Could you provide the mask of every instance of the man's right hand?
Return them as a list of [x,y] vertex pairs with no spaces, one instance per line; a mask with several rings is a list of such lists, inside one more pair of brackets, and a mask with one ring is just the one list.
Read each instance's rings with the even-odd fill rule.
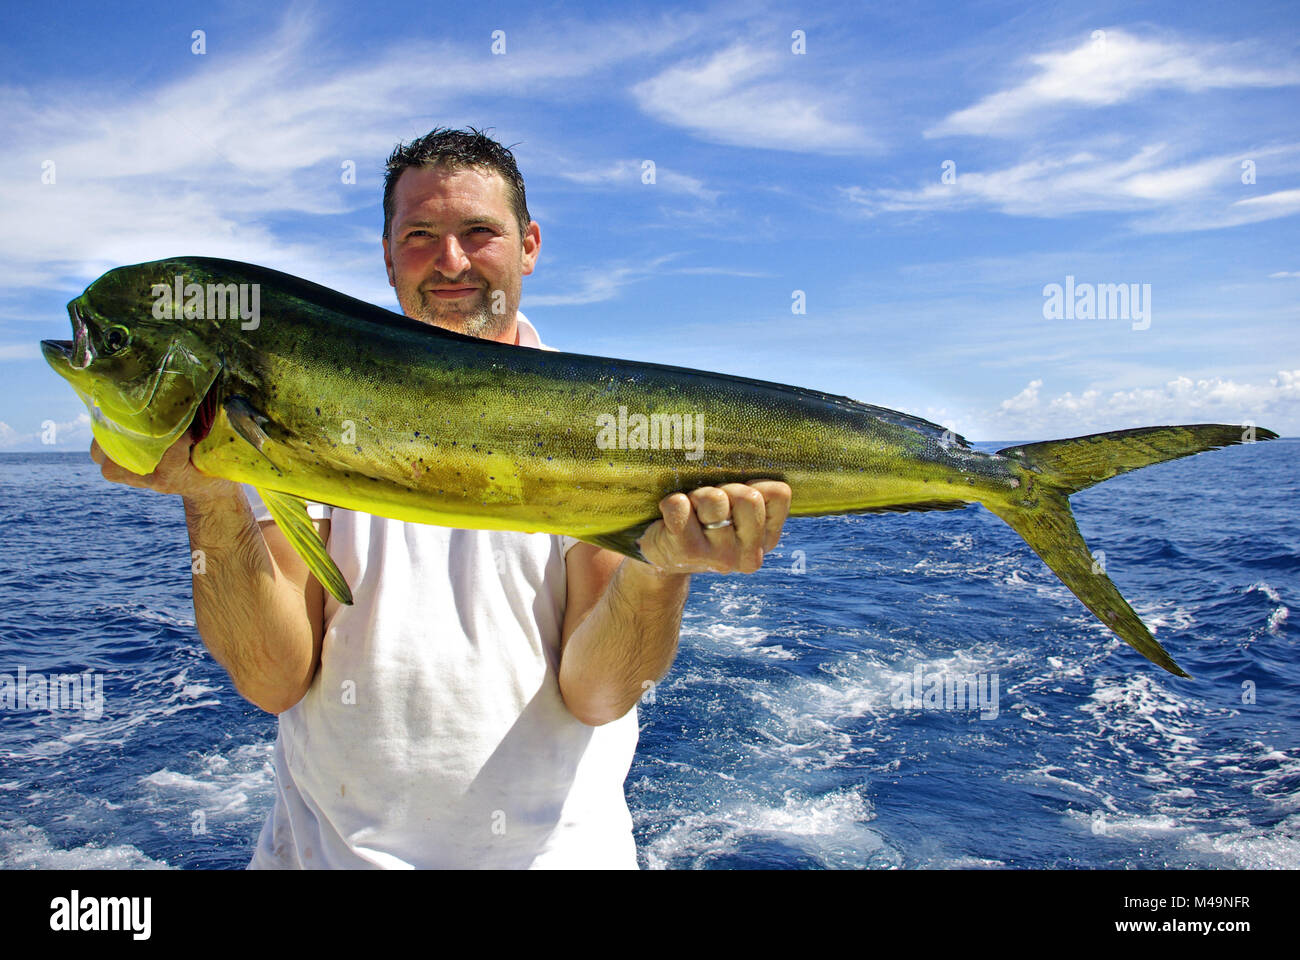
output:
[[159,464],[151,474],[141,475],[131,472],[110,459],[96,441],[92,441],[90,452],[91,459],[101,466],[101,474],[109,481],[170,494],[178,494],[187,498],[208,499],[231,496],[240,490],[238,483],[204,474],[195,467],[189,457],[194,442],[187,431],[165,452]]

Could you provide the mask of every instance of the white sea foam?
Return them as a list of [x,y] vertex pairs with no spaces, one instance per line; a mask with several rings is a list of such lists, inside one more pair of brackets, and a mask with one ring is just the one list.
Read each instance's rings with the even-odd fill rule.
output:
[[41,828],[26,823],[15,827],[0,827],[0,864],[7,869],[133,869],[170,869],[166,863],[152,859],[130,844],[101,845],[93,842],[80,846],[66,849],[55,847]]
[[[1010,594],[1032,591],[1069,605],[1056,615],[1069,652],[1043,656],[1053,637],[1038,630],[1031,645],[1016,637],[946,649],[942,640],[917,639],[915,628],[896,635],[837,629],[800,647],[801,634],[779,633],[795,658],[821,664],[817,671],[778,669],[759,675],[754,668],[771,637],[772,608],[735,586],[711,595],[709,609],[685,634],[713,654],[692,665],[684,687],[718,689],[718,710],[741,702],[738,723],[718,737],[730,741],[720,756],[737,777],[690,767],[704,779],[708,812],[686,802],[679,822],[651,838],[646,854],[652,866],[710,865],[734,851],[745,857],[783,856],[777,846],[768,854],[752,838],[779,843],[828,866],[860,863],[849,856],[835,863],[826,850],[870,841],[854,833],[864,827],[837,807],[807,809],[809,772],[852,767],[875,775],[911,765],[925,756],[911,749],[899,760],[909,728],[891,702],[890,692],[911,679],[918,663],[927,674],[1003,673],[1002,710],[1019,728],[1050,731],[1052,763],[1029,771],[1010,769],[1005,778],[1038,786],[1046,803],[1060,805],[1063,824],[1126,843],[1177,866],[1300,866],[1295,783],[1300,774],[1300,757],[1262,743],[1219,745],[1218,724],[1240,713],[1154,671],[1099,677],[1096,669],[1122,646],[1109,629],[1077,604],[1064,585],[1008,555],[980,565],[949,563],[930,555],[912,564],[912,572],[926,577],[955,576],[998,584]],[[1175,634],[1197,626],[1197,606],[1153,597],[1134,606],[1152,630]],[[908,856],[932,866],[1003,867],[1000,861],[951,854],[951,845],[930,857],[913,850]],[[792,786],[781,801],[731,798],[755,783]],[[1270,626],[1283,630],[1287,611],[1276,590],[1262,583],[1253,588],[1272,605]],[[970,724],[971,736],[995,749],[1007,739],[997,724]],[[1277,826],[1259,825],[1261,800],[1290,818]],[[842,837],[818,831],[817,822],[838,822]],[[737,654],[749,663],[743,672],[730,670]],[[924,599],[961,601],[932,591]],[[1225,806],[1244,815],[1225,816]]]
[[1269,614],[1266,626],[1267,632],[1274,636],[1280,636],[1289,615],[1289,609],[1285,604],[1277,590],[1263,580],[1254,582],[1245,593],[1259,592],[1270,602],[1277,605]]
[[746,651],[752,651],[770,659],[789,660],[796,659],[797,655],[778,644],[766,644],[769,634],[765,629],[755,626],[743,626],[720,622],[710,624],[706,632],[711,639]]
[[[1061,815],[1076,827],[1107,838],[1157,846],[1170,864],[1212,866],[1294,868],[1300,864],[1300,800],[1293,787],[1300,774],[1300,757],[1295,750],[1281,750],[1256,740],[1234,749],[1209,754],[1203,745],[1215,723],[1237,714],[1233,709],[1209,706],[1151,672],[1098,679],[1079,711],[1093,723],[1066,726],[1060,746],[1078,762],[1069,772],[1056,765],[1012,775],[1010,779],[1043,786],[1070,807]],[[1222,797],[1214,785],[1225,778],[1286,814],[1286,819],[1272,827],[1258,826],[1259,815],[1224,817]],[[1126,781],[1139,780],[1151,790],[1137,806]]]
[[100,611],[121,614],[130,618],[184,630],[195,626],[195,620],[182,616],[175,616],[166,612],[153,610],[139,602],[117,603],[110,603],[100,605]]
[[778,801],[738,799],[707,810],[671,811],[679,817],[668,830],[654,838],[642,849],[648,866],[653,869],[681,866],[705,867],[718,858],[736,850],[748,839],[771,840],[796,849],[822,866],[845,868],[896,868],[902,865],[902,855],[864,823],[874,818],[870,802],[850,787],[821,796],[806,797],[791,789]]
[[1300,867],[1300,815],[1293,815],[1268,828],[1246,827],[1235,832],[1215,835],[1199,834],[1188,841],[1187,846],[1194,851],[1220,855],[1227,861],[1227,866],[1248,869],[1271,869],[1294,870]]
[[930,866],[942,869],[996,869],[1005,868],[1006,864],[1002,861],[994,859],[981,858],[970,856],[957,856],[959,857],[947,858],[930,864]]
[[[136,728],[183,712],[221,704],[220,700],[210,696],[218,689],[201,683],[188,682],[188,667],[174,676],[162,678],[150,677],[137,682],[132,692],[130,703],[138,711],[125,715],[116,715],[118,699],[106,696],[104,716],[97,720],[85,720],[74,715],[67,718],[62,732],[56,737],[45,740],[32,739],[11,752],[10,759],[23,760],[36,760],[59,756],[78,748],[94,749],[108,745],[122,745],[138,732]],[[28,722],[39,727],[50,721],[46,717],[36,716]],[[170,692],[162,693],[157,689],[164,684],[171,686]]]
[[164,768],[140,778],[139,782],[153,794],[153,802],[162,809],[182,808],[189,810],[203,809],[209,815],[247,813],[250,797],[265,798],[272,790],[273,772],[270,760],[273,749],[271,742],[241,745],[230,757],[216,751],[199,756],[200,769],[189,773]]
[[1257,591],[1263,593],[1266,598],[1272,602],[1278,604],[1282,603],[1281,597],[1276,590],[1264,581],[1256,581],[1247,589],[1247,593],[1255,592]]

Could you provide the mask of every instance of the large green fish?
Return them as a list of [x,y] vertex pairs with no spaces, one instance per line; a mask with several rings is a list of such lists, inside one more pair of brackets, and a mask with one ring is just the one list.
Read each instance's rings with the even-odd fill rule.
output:
[[1273,439],[1274,432],[1225,424],[1150,427],[978,452],[949,430],[911,415],[816,391],[683,368],[524,348],[453,334],[276,271],[234,261],[187,257],[111,269],[69,304],[74,340],[41,342],[46,358],[88,404],[95,438],[111,459],[137,474],[151,473],[168,447],[188,429],[197,440],[191,462],[204,473],[257,486],[273,516],[323,585],[343,603],[351,594],[306,515],[302,498],[396,519],[450,526],[564,533],[639,559],[636,540],[659,515],[657,504],[668,493],[736,481],[780,479],[792,486],[792,515],[955,509],[979,502],[1009,523],[1099,619],[1149,659],[1177,675],[1186,675],[1153,637],[1088,551],[1069,510],[1068,495],[1128,470],[1249,439]]

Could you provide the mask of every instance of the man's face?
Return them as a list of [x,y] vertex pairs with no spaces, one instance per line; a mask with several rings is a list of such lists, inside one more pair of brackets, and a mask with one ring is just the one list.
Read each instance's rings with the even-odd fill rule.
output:
[[522,276],[532,273],[540,246],[540,229],[533,221],[522,238],[510,204],[504,179],[493,171],[423,167],[404,170],[396,184],[390,234],[383,244],[389,279],[406,316],[473,337],[513,340],[514,318],[520,300]]

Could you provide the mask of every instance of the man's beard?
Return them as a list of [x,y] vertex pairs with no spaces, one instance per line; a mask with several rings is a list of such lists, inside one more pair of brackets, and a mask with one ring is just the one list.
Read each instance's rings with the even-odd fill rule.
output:
[[426,293],[417,288],[413,292],[413,297],[405,298],[413,302],[405,302],[399,298],[402,307],[408,317],[448,330],[477,338],[494,339],[509,327],[509,313],[494,313],[487,298],[479,294],[479,302],[467,311],[449,309],[431,292]]

